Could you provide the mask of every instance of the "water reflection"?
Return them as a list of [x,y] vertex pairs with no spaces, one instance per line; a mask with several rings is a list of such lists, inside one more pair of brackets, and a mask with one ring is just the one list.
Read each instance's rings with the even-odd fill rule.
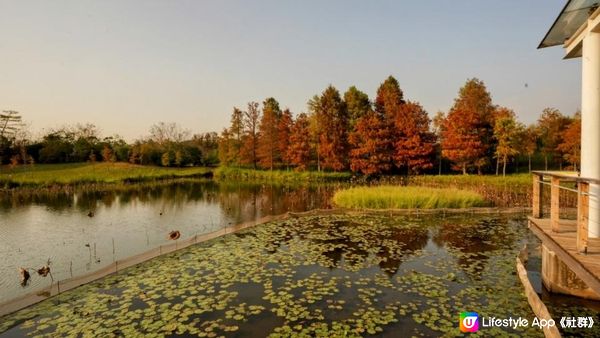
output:
[[3,195],[0,200],[0,254],[3,258],[0,268],[0,302],[49,284],[47,280],[36,278],[25,288],[19,287],[19,266],[36,267],[43,265],[49,258],[52,262],[53,274],[56,279],[63,279],[100,268],[111,262],[157,247],[167,242],[167,234],[173,230],[180,230],[182,239],[217,230],[226,226],[256,219],[267,215],[329,207],[335,185],[285,187],[276,185],[223,183],[207,180],[186,180],[161,184],[139,185],[124,185],[115,189],[50,192],[44,193],[13,195]]

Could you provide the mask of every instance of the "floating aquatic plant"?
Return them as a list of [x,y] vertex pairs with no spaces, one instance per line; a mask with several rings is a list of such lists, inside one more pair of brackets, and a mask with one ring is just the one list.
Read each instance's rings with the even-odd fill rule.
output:
[[[299,336],[358,337],[396,332],[419,336],[459,335],[456,319],[461,311],[475,309],[483,315],[533,317],[514,272],[514,258],[520,247],[519,241],[526,229],[504,220],[490,222],[488,218],[422,216],[418,218],[408,216],[337,215],[301,217],[269,223],[219,238],[160,257],[67,292],[0,319],[0,331],[7,335],[72,336],[165,336],[188,335],[203,337],[231,336],[248,337],[264,336],[279,337]],[[496,335],[543,336],[540,330],[520,329],[516,331],[485,331]],[[465,246],[464,238],[449,229],[476,232],[468,238],[480,242]],[[494,243],[482,243],[491,233],[499,237]]]

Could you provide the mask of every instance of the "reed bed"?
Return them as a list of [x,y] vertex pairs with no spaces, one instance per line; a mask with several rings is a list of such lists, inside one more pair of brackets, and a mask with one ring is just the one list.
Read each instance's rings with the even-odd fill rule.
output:
[[313,182],[330,182],[347,181],[351,179],[352,175],[348,172],[328,172],[306,171],[301,172],[289,170],[257,170],[241,168],[223,167],[219,167],[214,171],[214,176],[217,180],[226,181],[253,181],[275,183]]
[[344,208],[361,209],[411,209],[466,208],[487,206],[488,204],[482,196],[475,192],[462,190],[451,188],[434,188],[384,185],[382,186],[360,187],[338,190],[334,195],[333,200],[336,205]]

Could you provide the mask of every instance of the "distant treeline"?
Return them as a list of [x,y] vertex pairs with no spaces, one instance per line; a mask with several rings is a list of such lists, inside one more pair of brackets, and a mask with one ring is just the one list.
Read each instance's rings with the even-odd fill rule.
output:
[[525,159],[529,171],[532,167],[532,159],[542,159],[542,169],[570,167],[576,170],[579,162],[581,122],[579,112],[573,117],[565,116],[555,109],[546,108],[535,125],[526,126],[519,122],[511,109],[493,104],[491,97],[483,82],[477,79],[469,79],[460,90],[454,104],[447,113],[438,112],[432,120],[418,102],[405,100],[397,80],[390,76],[379,86],[375,100],[371,101],[367,94],[352,86],[342,96],[336,88],[329,86],[319,95],[314,96],[308,103],[309,114],[302,113],[294,117],[288,109],[281,110],[278,102],[272,97],[262,103],[250,102],[246,111],[234,107],[230,127],[223,130],[219,139],[219,160],[224,165],[267,169],[284,168],[344,171],[349,170],[367,175],[396,174],[440,173],[448,169],[464,173],[507,172],[509,164]]
[[[218,161],[217,151],[218,137],[217,133],[208,133],[196,135],[189,137],[189,132],[182,129],[173,123],[160,123],[152,126],[149,137],[129,144],[117,136],[101,138],[97,129],[93,124],[81,124],[63,127],[49,132],[39,140],[32,140],[22,133],[20,127],[21,117],[17,112],[5,111],[0,117],[0,164],[9,164],[14,165],[40,163],[57,163],[90,162],[102,161],[107,162],[128,162],[136,164],[183,167],[182,166],[216,165]],[[1,129],[4,124],[10,128]]]
[[219,135],[215,132],[195,135],[173,123],[160,123],[151,127],[149,136],[129,144],[117,136],[101,138],[95,126],[91,124],[79,125],[52,130],[38,140],[28,137],[18,112],[4,111],[0,116],[0,164],[55,163],[93,161],[119,161],[149,165],[172,166],[217,165],[251,168],[332,171],[350,171],[366,175],[436,173],[451,171],[485,173],[517,171],[524,162],[528,169],[577,169],[580,158],[581,121],[579,112],[571,118],[552,108],[544,109],[537,123],[527,126],[519,122],[511,109],[493,104],[491,96],[483,82],[477,79],[469,79],[459,91],[453,105],[448,112],[437,112],[432,119],[418,102],[406,100],[397,80],[390,75],[379,87],[374,102],[363,92],[352,86],[343,95],[331,85],[308,101],[308,113],[293,114],[289,109],[282,109],[274,98],[268,98],[261,103],[250,102],[245,110],[233,108],[230,126]]

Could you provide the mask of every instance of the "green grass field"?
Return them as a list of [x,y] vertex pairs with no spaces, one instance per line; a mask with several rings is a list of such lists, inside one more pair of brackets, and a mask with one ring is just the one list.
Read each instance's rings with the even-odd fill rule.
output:
[[328,172],[306,171],[299,172],[290,170],[289,171],[285,170],[259,170],[225,167],[218,167],[214,173],[214,177],[219,180],[240,181],[253,181],[279,183],[310,182],[333,182],[350,180],[352,174],[348,172]]
[[181,168],[170,168],[135,165],[127,163],[73,163],[71,164],[44,164],[21,166],[13,168],[6,166],[0,166],[0,187],[9,188],[22,186],[39,187],[55,185],[68,185],[100,183],[143,182],[158,179],[196,177],[209,173],[211,169],[199,167]]
[[334,195],[333,200],[336,205],[342,207],[356,209],[427,209],[450,208],[460,208],[479,207],[488,205],[482,196],[474,192],[450,188],[436,188],[382,185],[384,186],[357,187],[339,190]]

